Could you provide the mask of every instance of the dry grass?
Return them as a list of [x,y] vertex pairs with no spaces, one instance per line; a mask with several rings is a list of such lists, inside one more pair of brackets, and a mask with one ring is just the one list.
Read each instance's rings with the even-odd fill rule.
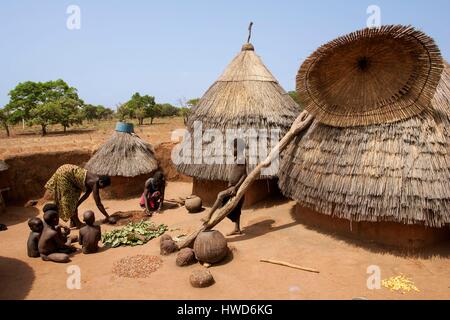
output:
[[[70,128],[65,135],[59,126],[52,126],[47,136],[41,137],[40,132],[38,127],[26,127],[24,132],[20,126],[13,127],[13,136],[9,138],[5,136],[4,132],[0,131],[0,160],[13,155],[55,151],[65,151],[77,149],[85,149],[89,151],[94,151],[109,138],[114,131],[116,120],[110,121],[102,121],[91,123],[87,123],[82,126]],[[183,120],[180,116],[173,118],[167,118],[155,119],[153,125],[147,124],[140,126],[135,125],[135,132],[145,141],[154,145],[164,142],[170,141],[172,131],[178,128],[184,128]]]
[[[285,134],[299,113],[299,107],[290,96],[286,93],[260,59],[255,53],[252,44],[245,44],[238,55],[233,59],[224,72],[218,79],[206,92],[192,112],[189,118],[188,128],[192,133],[194,121],[201,121],[203,129],[217,129],[224,134],[226,129],[253,129],[257,130],[262,129],[280,129],[280,137]],[[177,166],[178,171],[197,178],[209,180],[227,180],[230,172],[231,166],[223,164],[214,164],[211,157],[205,157],[201,164],[182,164]],[[255,167],[257,160],[249,159],[247,154],[247,173]],[[207,149],[209,143],[203,142],[202,150]],[[192,151],[191,163],[194,163],[194,151]],[[267,150],[270,151],[271,146],[268,142]]]
[[427,109],[436,89],[443,67],[442,58],[439,49],[432,38],[414,28],[396,25],[377,28],[366,28],[338,38],[320,47],[303,63],[297,76],[297,91],[307,111],[314,115],[316,119],[325,124],[342,127],[386,123],[402,120],[418,114]]
[[450,74],[444,71],[431,104],[431,112],[424,112],[411,118],[394,123],[344,128],[332,127],[315,121],[303,137],[297,137],[286,150],[281,164],[279,185],[285,195],[296,200],[305,206],[324,214],[355,221],[393,221],[408,224],[417,223],[432,227],[442,227],[450,223],[450,110],[449,106],[450,90]]
[[153,147],[140,138],[136,134],[132,134],[124,132],[114,132],[110,138],[101,146],[88,162],[85,166],[89,171],[99,175],[117,176],[128,177],[133,177],[153,172],[158,168],[158,162],[155,158]]

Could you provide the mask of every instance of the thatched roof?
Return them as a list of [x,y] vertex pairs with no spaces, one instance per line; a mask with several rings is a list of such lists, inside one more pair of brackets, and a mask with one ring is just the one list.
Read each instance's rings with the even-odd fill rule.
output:
[[450,222],[450,73],[444,71],[438,87],[430,105],[432,109],[431,113],[424,112],[419,115],[395,123],[344,128],[332,127],[315,121],[303,137],[297,137],[284,152],[279,175],[279,186],[285,195],[296,200],[302,205],[324,214],[356,221],[393,221],[408,224],[418,223],[433,227],[441,227]]
[[303,63],[297,76],[297,90],[306,110],[312,114],[321,122],[329,125],[343,127],[395,122],[418,114],[427,109],[436,89],[443,67],[442,59],[439,49],[432,38],[409,26],[394,25],[377,28],[368,28],[354,32],[338,38],[320,47]]
[[0,161],[0,172],[2,171],[6,171],[9,167],[6,163],[5,161],[1,160]]
[[141,139],[136,135],[132,133],[120,132],[114,132],[110,139],[102,145],[88,162],[85,167],[89,170],[96,174],[102,175],[115,176],[132,177],[153,172],[158,168],[158,163],[155,158],[152,146]]
[[[280,138],[287,131],[299,112],[298,106],[294,101],[283,89],[255,52],[252,44],[248,43],[243,46],[241,51],[232,61],[218,79],[206,92],[192,111],[188,123],[188,130],[192,133],[194,121],[201,121],[203,130],[210,129],[218,129],[223,133],[228,129],[240,129],[244,130],[251,129],[280,129]],[[177,170],[187,175],[208,180],[227,180],[231,166],[223,164],[206,164],[204,160],[201,164],[177,164]],[[254,159],[247,159],[247,172],[251,171],[258,161]],[[203,143],[203,151],[208,144]],[[269,144],[268,148],[269,152],[271,148]]]

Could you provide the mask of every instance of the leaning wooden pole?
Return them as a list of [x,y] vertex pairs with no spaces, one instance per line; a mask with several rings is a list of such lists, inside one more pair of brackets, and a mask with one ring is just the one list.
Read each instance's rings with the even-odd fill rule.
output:
[[189,235],[182,241],[178,245],[179,249],[190,246],[197,236],[200,233],[205,230],[209,230],[215,226],[227,216],[236,206],[247,190],[251,183],[259,177],[262,169],[269,166],[274,159],[278,156],[281,151],[285,149],[290,142],[302,131],[307,128],[312,121],[313,117],[304,110],[297,118],[287,133],[271,151],[265,160],[256,166],[253,170],[246,178],[238,190],[235,196],[228,201],[224,206],[218,209],[208,222],[203,225],[197,230]]

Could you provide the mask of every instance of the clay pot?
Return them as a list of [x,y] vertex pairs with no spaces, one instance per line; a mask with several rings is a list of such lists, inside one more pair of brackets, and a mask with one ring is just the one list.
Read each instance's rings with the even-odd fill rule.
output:
[[194,270],[191,275],[190,278],[190,282],[192,286],[198,288],[202,288],[210,286],[214,283],[214,279],[210,272],[207,270],[203,269],[201,270]]
[[192,213],[199,212],[202,208],[202,199],[199,197],[195,195],[190,195],[192,196],[188,196],[185,201],[185,206],[188,211],[188,212]]
[[197,260],[211,264],[216,263],[220,261],[225,258],[228,253],[227,241],[223,235],[219,231],[215,230],[208,230],[200,233],[197,237],[194,243],[194,250]]

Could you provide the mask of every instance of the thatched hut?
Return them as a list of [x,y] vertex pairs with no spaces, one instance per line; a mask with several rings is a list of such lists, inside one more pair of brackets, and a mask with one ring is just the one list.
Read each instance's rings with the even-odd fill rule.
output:
[[[320,48],[301,66],[297,80],[297,89],[306,109],[316,116],[316,120],[305,133],[294,140],[285,151],[281,164],[279,186],[285,195],[297,200],[296,212],[301,221],[322,229],[402,247],[421,247],[449,236],[450,210],[450,74],[444,70],[439,51],[432,40],[422,33],[411,28],[397,26],[371,30],[364,30],[336,40]],[[334,91],[328,77],[334,77],[336,71],[331,67],[343,55],[355,59],[355,69],[345,73],[340,70],[340,76],[335,79],[339,84],[339,90]],[[377,52],[376,56],[367,60],[367,69],[358,71],[358,59],[366,56],[362,52]],[[402,68],[390,68],[395,62],[397,54],[404,61],[411,61]],[[364,94],[367,89],[378,91],[381,95]],[[331,69],[326,72],[321,60]],[[383,55],[389,56],[384,63]],[[312,89],[316,84],[322,87]],[[362,44],[361,49],[355,49]]]
[[156,160],[152,146],[141,139],[134,133],[132,125],[128,124],[118,123],[115,131],[109,140],[104,143],[95,153],[87,163],[85,167],[94,173],[100,175],[107,175],[111,177],[111,186],[101,191],[104,197],[109,198],[123,198],[137,196],[143,191],[145,180],[149,178],[154,171],[158,169],[158,161]]
[[[265,158],[264,148],[268,152],[277,143],[270,140],[278,133],[280,138],[287,131],[299,112],[298,106],[294,101],[283,89],[255,52],[252,43],[247,43],[242,46],[241,51],[231,62],[220,77],[211,86],[192,110],[187,125],[190,134],[195,138],[194,128],[196,123],[201,124],[203,136],[206,130],[215,129],[224,136],[231,130],[236,130],[236,137],[242,138],[246,144],[246,155],[247,172],[251,171],[261,159]],[[218,163],[213,160],[211,156],[202,151],[207,149],[210,143],[203,140],[200,144],[192,143],[191,154],[186,161],[177,164],[177,170],[193,178],[193,193],[201,197],[204,203],[211,204],[216,199],[217,193],[226,188],[231,166],[225,162],[225,157],[219,157],[223,161]],[[266,197],[271,192],[278,191],[275,178],[276,174],[276,169],[274,173],[268,173],[250,187],[246,194],[244,206],[248,206]],[[250,152],[252,142],[250,136],[256,132],[259,133],[258,139],[258,151]],[[231,148],[231,141],[224,138],[221,154],[227,154],[226,148]],[[264,141],[264,133],[258,130],[267,130],[268,139]],[[197,151],[203,158],[199,160],[194,158]]]

